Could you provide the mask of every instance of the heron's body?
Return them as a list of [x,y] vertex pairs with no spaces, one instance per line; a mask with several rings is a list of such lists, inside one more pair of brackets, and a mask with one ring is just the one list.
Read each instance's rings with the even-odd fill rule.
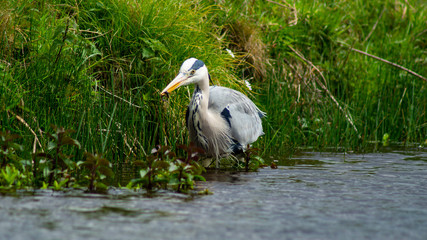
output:
[[186,117],[187,127],[189,131],[190,140],[206,151],[207,155],[218,158],[227,154],[240,152],[245,150],[247,145],[256,141],[258,137],[263,134],[261,119],[264,115],[249,98],[240,92],[232,89],[218,86],[209,86],[209,75],[206,67],[202,61],[194,58],[190,58],[184,62],[178,75],[162,92],[162,94],[168,93],[181,86],[193,83],[196,85],[193,95],[187,110]]
[[[200,88],[196,87],[187,110],[186,118],[187,126],[191,140],[204,149],[208,155],[217,157],[230,153],[237,153],[245,150],[247,145],[256,141],[259,136],[263,134],[261,122],[261,118],[264,114],[256,107],[254,103],[241,93],[232,89],[218,86],[210,86],[206,94]],[[199,108],[203,108],[207,106],[207,111],[199,111]]]

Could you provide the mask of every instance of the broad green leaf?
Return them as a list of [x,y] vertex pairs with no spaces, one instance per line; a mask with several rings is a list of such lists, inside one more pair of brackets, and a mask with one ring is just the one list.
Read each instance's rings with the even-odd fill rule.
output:
[[110,177],[114,175],[114,172],[108,167],[102,166],[99,168],[99,172],[104,175]]
[[194,175],[194,180],[199,181],[206,181],[206,180],[203,176],[199,175]]

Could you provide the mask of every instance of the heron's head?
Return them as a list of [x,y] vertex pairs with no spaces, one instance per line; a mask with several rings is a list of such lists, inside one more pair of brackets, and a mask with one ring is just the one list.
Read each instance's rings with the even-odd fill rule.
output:
[[181,86],[185,86],[190,84],[194,84],[198,83],[202,81],[209,80],[208,71],[203,61],[199,60],[195,58],[190,58],[185,60],[180,69],[179,73],[166,87],[161,93],[162,96],[167,94],[171,92],[177,88]]

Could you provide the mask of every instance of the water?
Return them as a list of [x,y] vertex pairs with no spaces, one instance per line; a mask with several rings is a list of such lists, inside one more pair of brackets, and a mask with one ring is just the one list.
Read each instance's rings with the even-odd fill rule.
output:
[[141,193],[124,190],[112,190],[106,195],[86,194],[75,190],[67,193],[47,191],[0,196],[0,239],[246,239],[427,239],[427,148],[411,151],[396,150],[385,153],[359,154],[307,153],[285,160],[279,161],[279,169],[266,168],[254,173],[209,173],[207,182],[197,184],[201,188],[208,188],[215,194],[204,196],[192,196],[168,192],[161,192],[149,197]]

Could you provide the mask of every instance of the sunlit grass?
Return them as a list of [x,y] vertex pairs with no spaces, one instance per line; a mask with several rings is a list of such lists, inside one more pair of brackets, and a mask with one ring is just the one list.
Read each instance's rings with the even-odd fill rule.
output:
[[210,16],[219,10],[214,7],[199,3],[168,1],[111,1],[64,1],[60,3],[55,1],[33,2],[20,1],[2,2],[2,19],[7,18],[2,24],[2,75],[2,128],[22,134],[29,149],[36,134],[41,143],[37,148],[43,151],[47,143],[44,131],[52,124],[75,130],[83,149],[93,152],[100,151],[116,165],[160,143],[173,146],[187,142],[183,115],[189,92],[184,89],[176,92],[170,102],[161,102],[159,92],[177,74],[180,64],[189,57],[197,57],[205,61],[216,84],[239,87],[229,65],[232,61],[223,48],[217,34],[222,28],[213,24]]
[[[376,60],[352,51],[349,46],[383,58],[412,70],[423,76],[427,76],[426,65],[427,55],[425,37],[426,6],[419,1],[412,1],[408,4],[404,1],[350,1],[318,2],[296,1],[290,3],[290,8],[271,3],[262,3],[263,7],[253,19],[257,19],[269,34],[263,35],[273,59],[268,83],[261,85],[261,103],[266,106],[268,115],[266,133],[262,145],[267,147],[266,152],[275,153],[279,148],[285,153],[301,146],[313,146],[318,148],[333,147],[351,150],[363,150],[367,143],[381,141],[384,134],[389,134],[391,141],[403,143],[422,142],[427,136],[426,121],[427,95],[426,82],[408,73]],[[345,116],[314,80],[321,79],[319,74],[292,51],[289,46],[299,51],[310,61],[321,70],[327,81],[328,89],[339,102],[342,108],[350,114],[358,130],[357,134]]]

